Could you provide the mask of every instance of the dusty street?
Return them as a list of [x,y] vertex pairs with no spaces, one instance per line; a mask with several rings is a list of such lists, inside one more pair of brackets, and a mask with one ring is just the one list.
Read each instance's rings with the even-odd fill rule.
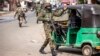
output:
[[[14,18],[13,17],[14,13],[9,14],[2,16],[0,16],[0,56],[51,56],[49,48],[49,46],[44,50],[48,53],[46,54],[41,54],[39,53],[39,49],[43,43],[43,42],[45,38],[43,27],[43,24],[42,23],[36,24],[36,18],[34,12],[29,11],[29,13],[28,11],[26,15],[27,17],[27,22],[28,20],[27,24],[24,24],[24,27],[20,28],[18,26],[18,21]],[[58,53],[58,56],[82,56],[81,52],[80,51],[80,50],[68,48],[67,49],[63,48],[61,48]]]

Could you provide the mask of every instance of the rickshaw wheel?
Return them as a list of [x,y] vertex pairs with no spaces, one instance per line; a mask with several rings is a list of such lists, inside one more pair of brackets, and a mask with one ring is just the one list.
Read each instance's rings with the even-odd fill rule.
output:
[[83,56],[92,56],[93,52],[93,50],[91,46],[89,45],[84,45],[82,49],[82,52]]

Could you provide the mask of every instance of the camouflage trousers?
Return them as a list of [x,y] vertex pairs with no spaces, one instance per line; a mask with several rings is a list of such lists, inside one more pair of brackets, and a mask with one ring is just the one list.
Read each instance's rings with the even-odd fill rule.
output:
[[26,17],[24,16],[18,16],[18,18],[17,18],[20,23],[24,22],[23,21],[23,19],[26,23]]
[[22,16],[18,16],[18,18],[17,18],[19,22],[19,26],[21,27],[23,22],[27,23],[25,16],[21,17]]
[[44,24],[44,29],[46,38],[42,46],[42,47],[46,47],[49,43],[50,48],[53,49],[55,47],[54,44],[51,39],[51,33],[52,31],[49,23],[47,22],[43,22]]

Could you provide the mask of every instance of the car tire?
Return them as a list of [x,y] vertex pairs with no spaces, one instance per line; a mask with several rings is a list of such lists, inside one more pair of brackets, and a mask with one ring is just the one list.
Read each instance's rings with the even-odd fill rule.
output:
[[89,45],[84,45],[82,48],[82,52],[83,56],[92,56],[93,52],[93,50],[91,46]]

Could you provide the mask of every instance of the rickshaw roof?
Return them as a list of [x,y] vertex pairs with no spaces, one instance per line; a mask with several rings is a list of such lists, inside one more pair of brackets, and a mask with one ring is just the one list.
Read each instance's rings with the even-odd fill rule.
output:
[[68,7],[66,8],[70,9],[74,9],[87,10],[91,10],[93,14],[100,14],[100,5],[94,4],[81,4],[77,5],[68,5]]

